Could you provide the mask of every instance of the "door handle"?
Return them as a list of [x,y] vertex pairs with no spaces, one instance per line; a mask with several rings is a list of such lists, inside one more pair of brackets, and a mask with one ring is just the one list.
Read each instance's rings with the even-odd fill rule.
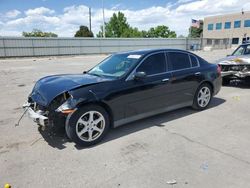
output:
[[197,76],[201,75],[201,72],[196,72],[195,75]]
[[167,79],[162,79],[162,82],[168,82],[169,80],[169,78],[165,78]]

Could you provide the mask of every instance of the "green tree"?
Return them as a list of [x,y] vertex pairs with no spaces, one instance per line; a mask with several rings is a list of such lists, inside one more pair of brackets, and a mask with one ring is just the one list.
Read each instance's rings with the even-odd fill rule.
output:
[[80,26],[79,30],[75,33],[74,37],[94,37],[94,36],[92,32],[92,30],[91,32],[87,26]]
[[128,38],[142,38],[143,36],[143,35],[142,31],[139,31],[138,28],[134,27],[136,28],[129,27],[128,29],[125,29],[121,36],[121,37]]
[[171,31],[168,27],[164,25],[159,25],[161,26],[158,26],[154,28],[150,28],[147,34],[149,36],[147,37],[154,38],[176,38],[176,34],[175,31]]
[[[154,28],[150,28],[148,32],[143,30],[141,32],[138,28],[134,28],[129,25],[125,16],[122,12],[118,12],[117,15],[115,12],[113,15],[110,19],[108,23],[105,23],[105,35],[106,37],[110,37],[119,38],[119,37],[130,38],[136,37],[137,38],[150,38],[148,37],[155,38],[160,38],[158,37],[167,38],[176,38],[176,34],[175,32],[170,30],[167,26],[161,25]],[[101,29],[97,35],[97,37],[103,37],[103,26],[101,26]]]
[[117,15],[115,12],[113,15],[110,19],[108,23],[105,26],[105,31],[106,37],[122,37],[123,33],[128,32],[126,31],[130,29],[130,27],[125,16],[122,12],[118,12]]
[[189,29],[189,35],[188,36],[192,38],[198,38],[202,37],[203,29],[203,21],[202,20],[198,21],[200,22],[200,27],[199,28],[195,27],[192,27],[192,25]]
[[58,37],[58,35],[54,33],[50,32],[44,32],[38,29],[33,29],[33,31],[31,32],[22,32],[22,36],[27,37]]

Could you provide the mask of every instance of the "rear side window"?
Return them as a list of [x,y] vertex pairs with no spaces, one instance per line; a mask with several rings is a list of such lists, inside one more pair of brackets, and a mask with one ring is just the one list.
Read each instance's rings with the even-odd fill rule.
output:
[[189,55],[185,53],[177,52],[168,52],[168,57],[172,65],[173,69],[173,70],[177,70],[189,68],[191,67],[189,57]]
[[166,63],[165,54],[163,53],[159,53],[151,55],[144,60],[141,65],[137,68],[136,72],[145,72],[147,75],[151,75],[166,72]]
[[197,67],[198,65],[198,60],[195,56],[191,55],[190,54],[190,58],[192,67]]

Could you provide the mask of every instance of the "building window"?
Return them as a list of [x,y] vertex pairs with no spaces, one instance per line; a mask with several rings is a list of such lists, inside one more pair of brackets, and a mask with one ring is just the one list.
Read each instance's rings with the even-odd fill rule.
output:
[[215,39],[214,43],[215,45],[219,45],[220,41],[219,39]]
[[212,39],[207,39],[207,45],[212,45]]
[[208,24],[208,30],[213,30],[213,24]]
[[250,27],[250,20],[245,20],[244,23],[244,27]]
[[228,45],[228,39],[223,39],[223,43],[224,45]]
[[238,44],[239,42],[239,38],[232,38],[232,44]]
[[240,28],[241,26],[241,21],[234,21],[234,28]]
[[230,29],[231,27],[231,22],[225,22],[224,30],[225,29]]
[[222,28],[222,23],[216,23],[216,30],[221,30]]

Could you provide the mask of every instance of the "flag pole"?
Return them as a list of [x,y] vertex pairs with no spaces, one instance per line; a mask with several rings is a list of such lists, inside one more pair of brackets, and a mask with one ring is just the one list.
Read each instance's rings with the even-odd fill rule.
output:
[[104,8],[104,0],[102,0],[102,4],[103,18],[103,38],[107,37],[106,36],[105,31],[105,21]]

